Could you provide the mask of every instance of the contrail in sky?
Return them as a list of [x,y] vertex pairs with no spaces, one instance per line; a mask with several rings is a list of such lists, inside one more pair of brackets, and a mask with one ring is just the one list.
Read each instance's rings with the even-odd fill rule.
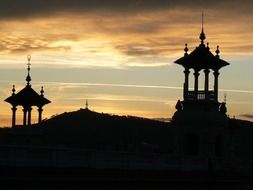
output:
[[[46,82],[44,83],[55,84],[69,85],[80,86],[97,86],[118,87],[135,88],[146,88],[163,89],[171,89],[180,90],[184,89],[181,87],[173,86],[169,86],[151,85],[145,85],[133,84],[129,84],[105,83],[74,83],[56,82]],[[233,89],[219,89],[219,91],[226,92],[246,93],[253,93],[253,90],[249,90]]]
[[[73,82],[49,82],[37,81],[33,81],[34,84],[42,84],[40,83],[47,84],[63,85],[74,86],[99,86],[110,87],[114,87],[133,88],[145,88],[164,89],[169,89],[180,90],[184,89],[182,87],[174,86],[167,86],[161,85],[163,86],[157,85],[150,85],[132,84],[126,84],[108,83],[91,83]],[[253,93],[253,90],[234,89],[219,89],[219,91],[223,92],[227,92],[244,93]],[[14,81],[14,83],[17,82],[22,82],[23,84],[23,81]],[[0,82],[10,82],[8,81],[3,81],[3,80]]]

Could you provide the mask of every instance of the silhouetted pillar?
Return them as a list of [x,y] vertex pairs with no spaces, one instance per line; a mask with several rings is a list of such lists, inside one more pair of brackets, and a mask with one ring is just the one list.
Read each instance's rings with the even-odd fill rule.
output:
[[12,109],[12,127],[15,127],[16,125],[16,110],[17,110],[16,106],[13,106]]
[[43,110],[42,107],[39,107],[38,110],[38,123],[41,123],[42,119],[42,114]]
[[218,71],[214,71],[213,75],[214,73],[214,96],[216,101],[218,101],[218,80],[219,72]]
[[23,126],[25,127],[27,123],[26,124],[27,118],[27,109],[25,107],[23,110]]
[[188,68],[187,69],[186,68],[184,72],[185,74],[184,90],[184,99],[187,99],[188,95],[189,85],[189,74],[190,72]]
[[197,101],[198,91],[198,81],[199,73],[196,69],[194,73],[195,78],[194,89],[195,94],[195,98]]
[[205,100],[208,100],[209,98],[209,71],[210,73],[209,69],[205,69],[204,71],[205,75]]
[[32,108],[30,106],[28,109],[28,126],[31,126],[31,114]]

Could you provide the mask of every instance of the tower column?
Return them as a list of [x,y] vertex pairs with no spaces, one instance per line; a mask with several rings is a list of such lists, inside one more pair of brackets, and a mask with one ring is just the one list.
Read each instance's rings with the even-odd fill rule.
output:
[[12,110],[12,127],[15,127],[16,125],[16,110],[17,110],[16,106],[13,105]]
[[23,110],[23,126],[25,127],[27,123],[26,124],[27,118],[27,109],[25,107]]
[[30,106],[28,109],[28,125],[30,128],[31,124],[31,114],[32,108]]
[[39,106],[38,109],[38,123],[41,123],[42,119],[42,114],[43,110],[41,106]]
[[214,73],[214,96],[216,101],[218,101],[218,80],[219,72],[218,71],[214,71],[213,75]]
[[209,98],[209,71],[210,73],[209,69],[205,69],[204,71],[205,75],[205,100],[208,100]]
[[194,89],[195,94],[195,98],[197,101],[198,93],[198,83],[199,71],[197,70],[195,70],[194,74],[195,78]]
[[189,74],[190,72],[188,68],[185,68],[185,72],[184,70],[185,75],[184,90],[184,99],[186,100],[188,96],[189,84]]

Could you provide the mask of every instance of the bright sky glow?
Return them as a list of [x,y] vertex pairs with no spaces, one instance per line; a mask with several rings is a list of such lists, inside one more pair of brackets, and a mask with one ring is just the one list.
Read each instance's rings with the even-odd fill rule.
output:
[[[62,4],[56,1],[49,7],[50,2],[32,1],[26,0],[21,2],[16,0],[11,6],[7,1],[0,3],[0,66],[0,83],[1,87],[0,94],[1,99],[0,126],[8,126],[11,122],[11,113],[10,106],[3,100],[11,95],[12,84],[16,84],[17,92],[24,87],[26,74],[26,58],[27,54],[32,54],[32,80],[33,88],[39,92],[40,86],[44,86],[46,96],[53,102],[45,107],[44,117],[48,118],[52,115],[85,107],[85,99],[89,100],[91,109],[100,112],[106,112],[123,115],[134,115],[152,118],[164,117],[169,118],[173,115],[176,101],[182,98],[183,70],[180,66],[172,64],[175,60],[183,55],[184,44],[188,43],[189,51],[193,50],[199,43],[199,35],[201,27],[201,11],[205,10],[205,20],[204,29],[212,52],[216,50],[216,45],[220,45],[221,57],[232,64],[220,71],[220,101],[227,93],[228,115],[253,120],[253,88],[252,84],[253,56],[253,28],[252,1],[246,1],[243,5],[238,1],[207,1],[203,3],[199,1],[179,1],[175,3],[159,0],[155,4],[152,0],[142,1],[131,1],[127,4],[113,1],[105,5],[103,1],[98,1],[96,6],[82,1],[66,1]],[[18,112],[18,123],[22,121],[21,107]],[[37,117],[36,108],[34,108],[35,117]],[[28,5],[29,11],[25,11]],[[9,11],[5,11],[7,6]],[[37,7],[37,12],[33,10]]]

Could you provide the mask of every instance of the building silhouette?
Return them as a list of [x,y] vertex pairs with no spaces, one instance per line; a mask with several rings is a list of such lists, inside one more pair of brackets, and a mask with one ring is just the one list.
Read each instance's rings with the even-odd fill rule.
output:
[[[183,100],[178,100],[176,106],[176,111],[173,116],[172,122],[176,127],[178,156],[184,159],[185,162],[189,162],[187,166],[193,166],[195,161],[195,165],[205,165],[210,169],[224,167],[228,164],[227,158],[229,154],[228,118],[226,114],[227,110],[225,102],[219,102],[218,97],[218,89],[219,70],[223,67],[229,65],[229,63],[221,59],[219,53],[220,53],[218,45],[215,54],[217,55],[212,54],[209,47],[209,43],[205,44],[206,37],[202,25],[202,29],[199,38],[201,43],[189,54],[187,45],[185,43],[184,56],[174,62],[184,67],[184,72],[185,78],[183,88]],[[189,77],[193,70],[194,82],[194,90],[189,90]],[[199,85],[199,75],[202,74],[202,70],[204,75],[204,86],[204,90],[200,90]],[[209,73],[213,71],[214,85],[213,89],[210,88]]]
[[31,126],[31,119],[32,107],[37,105],[38,109],[38,123],[42,122],[42,118],[43,106],[51,102],[51,101],[45,98],[44,96],[44,92],[43,85],[41,88],[40,95],[35,91],[33,89],[31,83],[30,69],[31,63],[30,64],[31,58],[30,54],[29,56],[28,54],[28,65],[27,69],[28,73],[26,79],[27,83],[25,87],[17,93],[14,92],[16,92],[15,85],[13,85],[12,94],[11,96],[4,100],[7,102],[11,104],[12,106],[12,127],[16,127],[16,116],[17,106],[22,106],[23,108],[23,126]]

